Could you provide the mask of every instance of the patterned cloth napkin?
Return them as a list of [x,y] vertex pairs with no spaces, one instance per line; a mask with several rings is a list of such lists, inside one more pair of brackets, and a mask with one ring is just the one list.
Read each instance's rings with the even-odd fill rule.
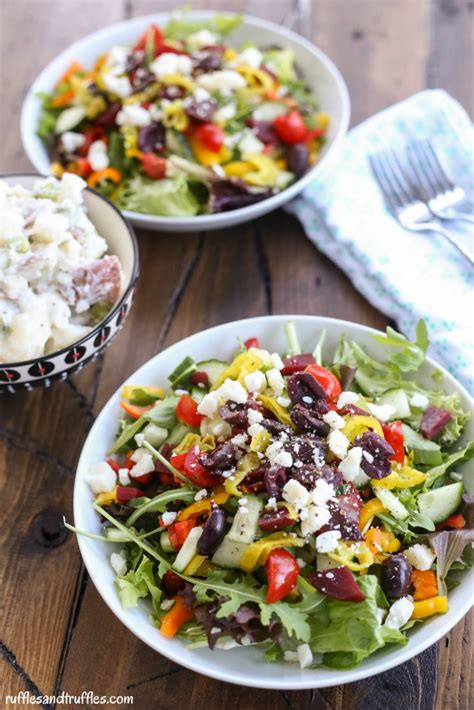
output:
[[[429,353],[473,393],[474,387],[473,358],[473,309],[472,271],[468,263],[442,236],[429,232],[416,234],[403,230],[386,210],[379,190],[372,176],[367,158],[370,152],[389,146],[401,155],[407,140],[426,138],[431,140],[447,171],[465,189],[471,200],[474,196],[473,176],[474,154],[473,130],[469,117],[459,103],[442,90],[428,91],[417,94],[379,113],[350,131],[339,150],[323,165],[316,179],[287,207],[301,222],[310,240],[345,272],[359,291],[379,310],[394,320],[405,335],[414,339],[417,320],[423,317],[428,327],[431,344]],[[453,221],[444,224],[457,233],[459,239],[472,244],[473,227],[468,222]]]

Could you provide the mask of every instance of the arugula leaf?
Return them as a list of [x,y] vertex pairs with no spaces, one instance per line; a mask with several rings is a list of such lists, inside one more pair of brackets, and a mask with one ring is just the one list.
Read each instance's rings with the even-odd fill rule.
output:
[[324,665],[334,668],[344,669],[356,666],[365,658],[388,643],[406,644],[407,640],[406,636],[400,631],[391,629],[379,624],[377,608],[381,606],[386,608],[387,604],[378,580],[374,575],[366,575],[358,578],[358,583],[365,595],[364,602],[343,602],[328,598],[327,603],[329,622],[326,626],[319,618],[310,618],[311,632],[310,645],[314,653],[324,653]]
[[188,502],[192,501],[195,495],[195,489],[187,489],[183,488],[178,490],[174,489],[168,490],[158,495],[151,499],[149,499],[131,514],[126,521],[127,528],[131,526],[143,515],[148,513],[165,512],[167,504],[176,500],[180,500]]
[[466,447],[446,456],[441,464],[430,469],[427,473],[428,474],[423,486],[424,490],[431,488],[437,479],[447,473],[455,464],[459,464],[467,461],[474,457],[474,442],[470,442]]
[[277,602],[270,605],[266,603],[264,589],[255,587],[256,582],[250,576],[230,582],[224,580],[228,573],[224,571],[216,571],[211,573],[207,579],[203,580],[182,576],[192,584],[199,602],[206,602],[212,600],[214,593],[226,599],[216,614],[217,618],[224,618],[236,613],[243,604],[254,603],[258,605],[260,610],[260,617],[262,624],[269,625],[273,613],[277,616],[288,633],[305,642],[309,641],[310,635],[310,630],[305,613],[299,609],[297,604],[293,605],[282,602]]

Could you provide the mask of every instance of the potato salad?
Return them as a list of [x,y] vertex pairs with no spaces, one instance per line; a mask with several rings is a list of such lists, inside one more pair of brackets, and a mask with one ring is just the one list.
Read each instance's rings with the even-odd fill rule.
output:
[[108,246],[89,218],[83,200],[83,194],[86,184],[79,176],[65,173],[60,180],[53,177],[37,181],[31,191],[19,185],[12,186],[0,180],[0,363],[15,363],[33,359],[61,349],[87,335],[93,326],[105,317],[121,293],[123,276],[118,257],[106,254]]

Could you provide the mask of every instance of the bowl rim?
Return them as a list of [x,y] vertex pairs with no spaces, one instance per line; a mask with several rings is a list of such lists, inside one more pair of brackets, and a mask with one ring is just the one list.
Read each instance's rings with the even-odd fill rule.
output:
[[[67,353],[70,349],[81,345],[90,339],[95,335],[116,316],[124,304],[133,288],[134,288],[140,272],[140,260],[138,244],[134,229],[127,218],[121,212],[109,199],[92,188],[88,186],[84,189],[91,193],[105,202],[109,208],[112,208],[123,222],[127,231],[132,244],[133,256],[133,264],[130,278],[123,294],[108,314],[85,335],[80,340],[74,341],[67,346],[59,350],[50,352],[39,357],[27,360],[10,363],[0,363],[0,369],[10,369],[28,366],[42,361],[49,358],[53,358]],[[47,179],[55,176],[32,173],[18,172],[20,173],[0,173],[0,180],[14,178],[27,178]]]
[[[474,602],[468,599],[441,617],[444,621],[436,633],[424,640],[419,640],[414,648],[409,639],[407,644],[391,652],[380,653],[376,669],[366,667],[363,662],[359,667],[346,670],[325,669],[327,676],[319,680],[302,675],[298,677],[283,679],[277,684],[271,679],[267,681],[249,676],[236,678],[229,678],[229,671],[222,669],[217,665],[203,669],[197,655],[195,660],[183,659],[180,653],[181,643],[176,647],[157,648],[151,633],[154,627],[150,623],[150,633],[144,633],[134,627],[132,616],[120,607],[118,614],[109,601],[108,588],[104,583],[91,554],[87,549],[87,540],[77,534],[77,540],[82,560],[96,590],[114,616],[134,635],[156,652],[188,669],[214,679],[230,683],[249,687],[286,690],[299,690],[315,688],[332,687],[361,680],[393,669],[418,655],[435,643],[447,633],[468,613]],[[196,332],[177,341],[154,355],[133,372],[129,374],[124,382],[116,388],[99,413],[84,442],[76,467],[73,495],[73,506],[74,524],[80,517],[80,487],[84,482],[78,474],[85,464],[85,447],[95,428],[100,428],[109,408],[125,383],[131,380],[153,361],[179,344],[190,344],[196,336],[204,334],[212,336],[225,326],[243,327],[262,320],[271,321],[294,320],[312,322],[322,321],[325,326],[329,322],[337,325],[355,327],[359,333],[384,334],[380,330],[360,323],[323,316],[300,314],[275,314],[250,317],[222,323]],[[442,370],[444,388],[449,391],[454,389],[462,393],[473,406],[474,400],[465,388],[443,367],[429,356],[424,359],[431,367]],[[474,570],[467,570],[463,579],[467,585],[474,580]],[[396,661],[392,658],[397,654]]]
[[[264,30],[271,30],[297,43],[317,58],[331,77],[336,87],[341,104],[341,118],[335,134],[327,151],[306,173],[285,189],[256,203],[228,211],[190,216],[167,216],[123,210],[122,214],[129,219],[140,221],[142,226],[169,228],[192,225],[196,225],[196,229],[202,229],[210,222],[213,227],[225,226],[232,217],[239,223],[261,214],[259,208],[263,204],[271,207],[266,211],[271,211],[298,194],[315,176],[318,169],[323,165],[347,132],[350,123],[351,109],[350,95],[345,81],[340,71],[332,59],[315,44],[296,32],[273,22],[247,13],[241,13],[242,25],[247,21]],[[29,159],[36,168],[42,171],[44,168],[41,157],[31,140],[32,130],[28,120],[28,109],[37,92],[36,86],[55,63],[59,65],[62,54],[73,51],[85,42],[108,34],[116,28],[124,26],[165,19],[172,15],[171,11],[165,12],[141,15],[110,24],[86,35],[63,49],[36,75],[23,101],[20,117],[20,130],[23,147]],[[188,16],[205,18],[215,16],[217,12],[210,10],[196,10],[189,11]],[[218,13],[228,17],[235,17],[240,13]]]

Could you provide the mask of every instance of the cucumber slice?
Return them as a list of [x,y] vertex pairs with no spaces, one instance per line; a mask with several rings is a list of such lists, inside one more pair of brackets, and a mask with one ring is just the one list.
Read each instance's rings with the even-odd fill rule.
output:
[[409,512],[397,497],[389,490],[374,486],[373,491],[385,508],[387,508],[392,515],[399,520],[404,520],[409,516]]
[[405,446],[409,451],[413,451],[414,457],[414,465],[418,464],[433,467],[442,463],[442,459],[441,448],[436,442],[425,439],[417,432],[407,425],[403,423],[403,431],[405,442]]
[[54,131],[58,135],[71,130],[77,126],[86,116],[86,112],[83,106],[73,106],[61,112],[57,119]]
[[177,446],[181,442],[185,435],[192,431],[189,427],[179,421],[173,428],[169,434],[165,442],[173,446]]
[[257,498],[253,496],[246,496],[247,500],[245,507],[248,511],[244,513],[239,509],[234,518],[231,528],[226,536],[233,541],[240,542],[249,543],[253,542],[257,531],[259,518],[262,507],[262,502]]
[[191,529],[172,566],[179,572],[183,572],[196,554],[197,554],[197,544],[203,532],[203,528],[199,527],[196,527]]
[[455,512],[461,503],[463,491],[463,483],[460,481],[423,493],[418,496],[418,506],[420,513],[425,515],[435,523],[442,522]]
[[248,546],[248,543],[239,542],[232,540],[226,535],[219,547],[217,549],[212,558],[212,563],[221,567],[233,569],[239,568],[240,559],[244,553]]
[[174,551],[172,546],[170,540],[168,532],[164,531],[160,534],[160,545],[163,550],[164,551],[170,553]]
[[208,376],[211,387],[217,380],[224,371],[230,364],[227,362],[215,359],[210,359],[212,360],[203,361],[196,363],[196,371],[206,372]]
[[287,106],[281,102],[273,101],[264,102],[253,111],[253,118],[258,121],[273,122],[278,117],[286,114],[289,110]]
[[238,510],[234,518],[231,528],[216,551],[211,561],[217,565],[228,568],[238,568],[240,559],[246,549],[254,540],[257,530],[259,517],[262,506],[262,502],[257,498],[253,496],[248,496],[246,507],[248,511],[244,513]]
[[403,419],[410,416],[411,412],[407,395],[403,389],[391,389],[376,398],[376,405],[387,405],[392,406],[395,410],[389,418],[390,420]]

